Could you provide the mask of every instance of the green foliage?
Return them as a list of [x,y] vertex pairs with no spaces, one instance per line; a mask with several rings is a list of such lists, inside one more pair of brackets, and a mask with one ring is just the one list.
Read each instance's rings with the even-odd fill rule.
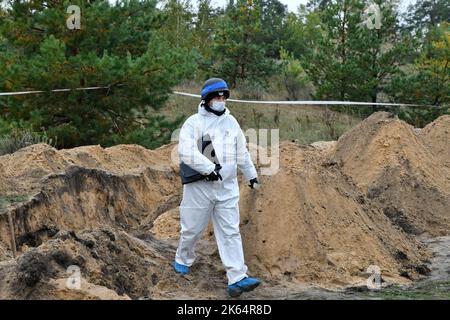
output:
[[332,0],[309,0],[307,4],[307,8],[312,10],[316,10],[318,9],[322,10],[326,8],[327,6],[331,4]]
[[3,155],[13,153],[18,150],[27,146],[39,143],[45,143],[51,145],[55,145],[56,143],[44,133],[37,133],[33,132],[28,129],[13,128],[10,133],[6,134],[0,136],[0,156]]
[[248,80],[259,84],[265,87],[268,77],[276,71],[275,67],[271,60],[267,57],[263,46],[257,44],[255,40],[261,32],[260,13],[259,8],[251,3],[244,0],[238,0],[235,6],[230,1],[226,14],[218,24],[214,39],[213,50],[215,61],[212,67],[216,74],[221,76],[226,79],[231,87],[236,87],[238,81]]
[[328,5],[322,8],[319,4],[316,9],[305,16],[306,20],[303,29],[305,34],[303,38],[306,44],[304,58],[302,62],[306,71],[316,87],[316,98],[360,101],[377,101],[379,93],[382,92],[387,79],[398,72],[398,65],[409,50],[405,43],[396,39],[397,34],[396,15],[393,4],[389,1],[375,1],[380,6],[382,17],[382,27],[370,29],[363,22],[362,13],[370,2],[361,0],[345,0],[343,1],[328,1]]
[[0,117],[0,136],[10,133],[13,127],[13,125],[12,124],[8,122],[4,119]]
[[[313,13],[309,13],[304,5],[301,5],[298,14],[290,13],[286,16],[284,26],[284,30],[281,42],[281,46],[288,51],[293,53],[293,55],[297,58],[303,57],[306,53],[308,49],[308,45],[310,44],[310,39],[308,39],[308,35],[313,34],[315,28],[312,25]],[[308,30],[306,29],[312,26],[312,30]],[[308,15],[308,23],[305,22]]]
[[427,124],[432,122],[441,116],[446,114],[450,114],[449,106],[439,107],[436,106],[432,107],[415,107],[401,108],[394,111],[398,116],[401,119],[418,128],[424,128]]
[[165,20],[158,32],[165,37],[166,40],[174,47],[178,48],[182,47],[187,48],[192,48],[194,44],[193,18],[195,15],[190,0],[166,0],[163,9]]
[[450,34],[449,23],[442,23],[441,26],[437,27],[430,31],[423,46],[421,54],[416,60],[412,69],[408,73],[404,72],[393,79],[390,91],[395,100],[416,104],[432,105],[437,106],[450,104]]
[[[166,18],[156,7],[156,1],[122,0],[113,5],[106,1],[101,0],[90,3],[85,1],[10,1],[7,18],[0,21],[0,34],[5,38],[7,50],[0,51],[0,65],[7,67],[0,69],[0,91],[43,90],[97,86],[109,87],[101,90],[50,93],[2,98],[4,117],[9,121],[24,120],[30,123],[34,131],[45,131],[51,137],[58,137],[58,147],[70,147],[87,144],[109,145],[112,136],[125,138],[128,134],[139,128],[135,121],[136,117],[151,116],[151,111],[161,108],[167,99],[172,87],[193,72],[197,58],[194,52],[186,48],[173,47],[158,31]],[[81,30],[69,30],[66,26],[66,10],[70,3],[81,6]]]
[[265,89],[259,82],[250,80],[249,79],[245,79],[243,80],[238,80],[237,85],[239,98],[246,100],[262,100],[264,97]]
[[282,47],[280,51],[280,56],[282,63],[282,74],[284,85],[288,93],[287,100],[299,100],[301,91],[307,84],[309,80],[303,69],[299,60],[295,59],[293,55],[284,49]]
[[15,195],[13,196],[3,195],[1,196],[0,197],[0,214],[4,213],[5,209],[10,206],[10,205],[19,203],[24,202],[30,199],[30,195]]
[[388,91],[395,101],[401,101],[406,103],[427,105],[428,107],[401,109],[395,111],[400,118],[417,127],[422,127],[444,114],[449,114],[450,96],[450,38],[449,23],[442,23],[441,25],[430,30],[427,35],[420,54],[408,72],[403,72],[392,79],[392,83]]
[[279,53],[283,37],[285,26],[284,21],[287,15],[287,6],[276,0],[253,0],[254,6],[258,7],[260,15],[261,32],[256,35],[255,42],[260,45],[263,45],[266,53],[266,56],[275,59],[279,58]]
[[22,130],[26,130],[30,131],[32,129],[29,123],[26,122],[22,120],[16,121],[8,121],[0,116],[0,136],[6,135],[11,133],[14,129]]
[[213,32],[215,25],[216,18],[217,16],[211,5],[211,0],[199,0],[198,6],[198,10],[194,27],[194,42],[196,46],[202,57],[199,61],[199,71],[204,74],[199,75],[201,79],[210,77],[209,70],[211,68],[212,60],[212,52]]
[[[213,0],[199,0],[195,7],[192,0],[165,0],[156,8],[157,0],[132,0],[106,1],[63,0],[57,1],[31,0],[3,0],[0,9],[0,91],[44,90],[98,86],[106,86],[103,90],[62,92],[0,98],[0,134],[8,134],[17,127],[58,139],[58,147],[69,147],[86,144],[138,143],[152,148],[169,141],[169,132],[179,126],[179,121],[169,121],[157,116],[166,103],[172,87],[186,80],[201,82],[210,77],[225,78],[238,97],[253,100],[281,97],[287,92],[287,100],[298,100],[312,91],[316,99],[326,100],[381,101],[433,105],[437,108],[389,109],[412,124],[422,126],[448,110],[450,92],[448,64],[449,50],[448,21],[450,13],[448,0],[419,0],[409,8],[402,22],[399,18],[398,0],[311,0],[290,14],[280,0],[229,0],[225,9],[215,6]],[[381,29],[371,29],[363,24],[363,11],[374,2],[380,6],[382,18]],[[67,7],[73,4],[81,6],[81,30],[70,30],[66,27]],[[362,117],[382,108],[338,106],[330,109]],[[330,137],[341,132],[324,121]]]
[[450,21],[450,2],[447,0],[418,0],[414,3],[409,6],[407,11],[404,16],[405,16],[406,23],[403,27],[408,30],[415,32],[417,36],[417,34],[422,34],[435,27],[442,22],[446,22]]

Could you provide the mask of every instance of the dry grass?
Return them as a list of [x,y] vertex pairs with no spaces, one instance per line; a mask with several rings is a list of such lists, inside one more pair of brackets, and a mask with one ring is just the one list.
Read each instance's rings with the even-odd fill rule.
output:
[[[258,128],[272,129],[279,128],[280,141],[291,140],[295,140],[303,144],[308,144],[317,141],[326,140],[335,140],[346,131],[353,127],[362,120],[360,117],[332,111],[328,108],[323,106],[304,105],[283,105],[249,104],[227,102],[227,106],[241,125],[244,131],[249,128],[260,129]],[[197,112],[199,99],[185,96],[172,95],[165,107],[160,111],[170,119],[174,119],[180,115],[188,116]],[[264,100],[285,100],[285,92],[275,84],[270,89],[272,93],[264,92],[263,97]],[[178,91],[198,94],[201,88],[201,84],[190,82],[177,87],[173,90]],[[238,89],[232,92],[233,98],[239,99],[241,95]]]

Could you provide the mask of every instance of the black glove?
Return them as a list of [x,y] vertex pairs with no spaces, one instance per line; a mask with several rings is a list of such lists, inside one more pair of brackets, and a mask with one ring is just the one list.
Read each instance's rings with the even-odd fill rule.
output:
[[213,172],[206,176],[206,180],[209,181],[218,181],[220,178],[221,182],[223,179],[219,172],[221,168],[222,168],[220,164],[216,164],[216,166]]
[[250,180],[249,183],[251,184],[247,185],[252,189],[256,188],[255,187],[255,184],[258,184],[258,182],[257,178],[254,178]]

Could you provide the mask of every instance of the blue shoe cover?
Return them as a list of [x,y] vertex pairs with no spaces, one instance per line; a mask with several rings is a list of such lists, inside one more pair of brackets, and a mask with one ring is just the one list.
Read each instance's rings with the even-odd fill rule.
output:
[[174,260],[172,265],[175,271],[176,272],[182,275],[186,275],[189,271],[189,267],[178,263],[175,261]]
[[248,292],[254,290],[261,282],[258,278],[247,277],[233,284],[228,286],[227,289],[228,294],[232,297],[236,297],[240,296],[243,292]]

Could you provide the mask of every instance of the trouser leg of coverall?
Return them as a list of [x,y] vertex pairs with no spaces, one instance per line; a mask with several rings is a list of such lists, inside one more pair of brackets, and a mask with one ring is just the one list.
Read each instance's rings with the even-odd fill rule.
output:
[[203,192],[200,185],[194,184],[185,186],[183,193],[183,199],[180,208],[180,218],[181,230],[179,243],[175,258],[176,262],[183,265],[191,266],[195,260],[196,256],[195,251],[195,246],[198,240],[207,226],[212,213],[214,204]]
[[215,204],[212,216],[214,231],[221,259],[227,273],[228,281],[229,286],[230,285],[248,276],[246,273],[248,269],[244,262],[244,257],[241,237],[239,227],[240,218],[239,215],[238,196],[225,201],[220,201]]

